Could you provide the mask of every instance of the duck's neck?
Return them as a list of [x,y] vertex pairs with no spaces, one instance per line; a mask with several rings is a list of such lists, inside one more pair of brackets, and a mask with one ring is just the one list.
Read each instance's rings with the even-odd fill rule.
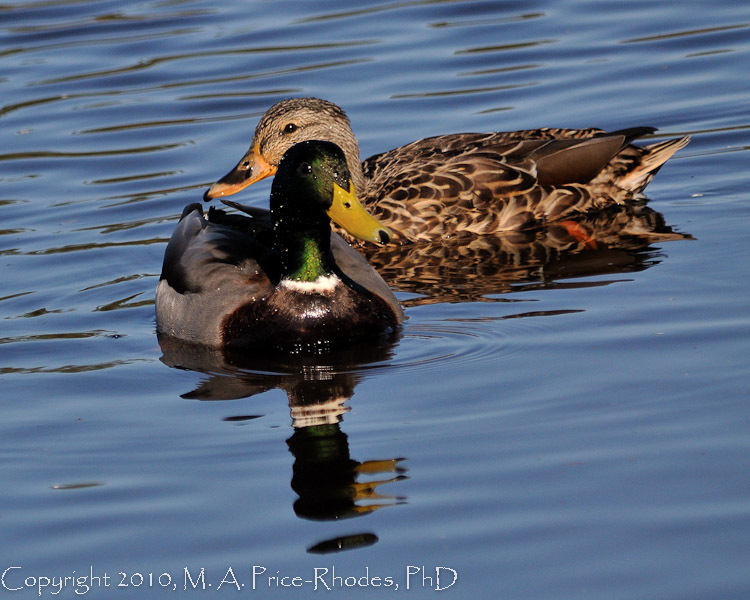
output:
[[359,159],[359,155],[358,153],[353,156],[352,161],[355,164],[348,164],[352,180],[354,184],[356,193],[359,198],[364,199],[366,196],[365,192],[366,180],[362,169],[362,165]]
[[348,127],[346,132],[339,132],[339,137],[333,137],[332,141],[341,147],[344,152],[347,162],[347,166],[350,172],[352,181],[353,181],[357,195],[362,200],[365,196],[366,179],[364,175],[360,158],[360,152],[357,140],[352,131]]
[[333,262],[330,249],[330,227],[325,232],[316,229],[290,232],[277,229],[276,236],[276,245],[281,255],[281,279],[302,282],[315,282],[333,273]]

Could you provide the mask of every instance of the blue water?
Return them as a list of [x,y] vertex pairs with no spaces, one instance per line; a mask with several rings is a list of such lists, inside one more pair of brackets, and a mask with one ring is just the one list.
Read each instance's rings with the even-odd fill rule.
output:
[[[750,323],[749,288],[750,10],[738,2],[422,2],[123,2],[52,0],[0,5],[0,266],[0,538],[0,592],[7,597],[31,597],[53,597],[53,577],[71,577],[55,597],[137,598],[227,595],[301,598],[328,594],[340,597],[432,596],[524,599],[742,599],[750,596]],[[661,138],[690,134],[693,141],[664,167],[647,189],[651,207],[676,231],[694,238],[530,262],[501,255],[435,265],[419,278],[388,271],[409,318],[401,338],[337,356],[230,364],[212,355],[189,355],[156,339],[152,304],[165,245],[183,207],[232,166],[246,148],[258,118],[274,101],[299,94],[326,97],[347,109],[364,157],[431,134],[554,126],[618,128],[652,124]],[[265,207],[270,187],[266,181],[243,192],[240,201]]]

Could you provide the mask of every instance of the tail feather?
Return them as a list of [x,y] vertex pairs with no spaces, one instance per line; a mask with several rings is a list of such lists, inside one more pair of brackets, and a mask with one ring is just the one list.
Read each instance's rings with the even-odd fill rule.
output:
[[664,163],[676,152],[687,145],[691,139],[688,135],[644,147],[640,160],[617,180],[617,185],[622,188],[635,193],[642,191],[653,178]]

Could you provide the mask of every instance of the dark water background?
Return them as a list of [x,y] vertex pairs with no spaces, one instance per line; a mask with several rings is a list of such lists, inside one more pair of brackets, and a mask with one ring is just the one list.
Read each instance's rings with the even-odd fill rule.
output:
[[[750,267],[750,159],[750,11],[744,2],[499,2],[429,1],[379,2],[34,1],[0,4],[0,538],[3,596],[37,597],[39,579],[95,574],[93,597],[244,596],[432,597],[458,573],[458,581],[439,596],[513,599],[733,599],[750,598]],[[294,95],[317,95],[344,106],[366,156],[431,134],[554,126],[657,126],[662,137],[690,134],[693,141],[667,164],[649,187],[650,206],[675,230],[696,238],[531,264],[490,257],[476,263],[439,265],[429,286],[396,285],[409,317],[402,337],[393,343],[304,362],[230,364],[159,345],[154,332],[153,299],[164,247],[180,212],[245,151],[257,119],[275,100]],[[315,568],[334,589],[284,588],[267,576],[314,578]],[[266,181],[244,192],[240,200],[263,207],[268,199]],[[184,590],[186,568],[195,581],[203,568],[206,591]],[[58,598],[87,591],[68,582]],[[252,565],[267,569],[252,590]],[[372,586],[374,577],[393,579],[391,588]],[[220,583],[230,569],[242,587]]]

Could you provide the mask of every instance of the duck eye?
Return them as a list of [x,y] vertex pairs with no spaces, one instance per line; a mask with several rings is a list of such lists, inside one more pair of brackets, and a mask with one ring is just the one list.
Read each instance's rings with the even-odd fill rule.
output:
[[298,129],[297,125],[293,123],[289,123],[284,127],[283,132],[285,134],[290,134],[294,132]]
[[308,175],[312,173],[313,170],[311,165],[308,163],[302,163],[299,168],[299,172],[304,175]]

